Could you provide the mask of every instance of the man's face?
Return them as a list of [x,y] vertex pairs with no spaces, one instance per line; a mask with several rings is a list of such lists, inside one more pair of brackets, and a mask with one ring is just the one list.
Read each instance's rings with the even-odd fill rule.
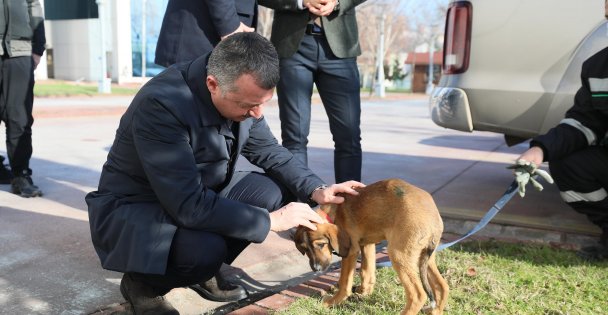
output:
[[209,75],[206,80],[207,86],[211,94],[212,102],[222,117],[230,120],[239,122],[251,117],[258,119],[262,117],[263,113],[263,105],[272,98],[274,89],[266,90],[257,86],[253,77],[249,74],[245,74],[238,78],[234,84],[236,91],[222,91],[218,84],[217,80],[213,76]]

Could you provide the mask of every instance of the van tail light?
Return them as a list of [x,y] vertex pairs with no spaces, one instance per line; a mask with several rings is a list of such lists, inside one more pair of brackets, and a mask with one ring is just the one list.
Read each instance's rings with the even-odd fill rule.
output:
[[472,6],[470,2],[466,1],[457,1],[450,4],[448,8],[446,19],[444,47],[443,64],[443,70],[444,74],[457,74],[465,72],[468,69],[470,53],[471,30],[472,20]]

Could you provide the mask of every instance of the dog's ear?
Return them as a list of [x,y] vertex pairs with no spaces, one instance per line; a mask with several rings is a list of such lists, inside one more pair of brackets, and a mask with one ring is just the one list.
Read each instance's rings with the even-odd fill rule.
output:
[[307,250],[308,238],[305,228],[300,226],[297,229],[294,236],[294,240],[296,247],[302,254],[304,256]]
[[327,236],[330,245],[337,255],[341,257],[345,257],[347,256],[351,246],[351,241],[349,235],[341,230],[338,226],[332,224],[327,230],[328,231]]
[[342,257],[346,257],[348,254],[350,250],[351,246],[351,239],[349,235],[344,231],[342,229],[338,228],[338,238],[340,245],[340,249],[339,256]]

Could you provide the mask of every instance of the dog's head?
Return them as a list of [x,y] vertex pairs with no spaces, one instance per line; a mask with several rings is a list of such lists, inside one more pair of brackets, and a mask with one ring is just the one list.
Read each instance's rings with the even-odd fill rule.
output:
[[298,227],[294,236],[294,241],[297,248],[303,255],[306,254],[309,259],[309,264],[313,271],[322,271],[327,270],[332,261],[332,253],[335,252],[339,257],[344,257],[349,253],[351,243],[350,238],[346,233],[342,232],[338,226],[328,223],[316,224],[317,230],[314,231],[302,226]]

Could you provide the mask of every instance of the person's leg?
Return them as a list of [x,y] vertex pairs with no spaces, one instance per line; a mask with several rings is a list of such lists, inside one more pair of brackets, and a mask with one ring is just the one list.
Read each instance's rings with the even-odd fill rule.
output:
[[173,288],[189,286],[209,280],[219,270],[227,252],[226,243],[222,236],[214,233],[179,228],[173,237],[165,275],[134,273],[126,273],[121,282],[121,292],[124,298],[132,304],[136,314],[148,312],[152,314],[162,313],[167,314],[177,314],[173,307],[162,297]]
[[281,125],[281,131],[282,145],[295,155],[294,156],[307,165],[307,150],[308,138],[310,131],[311,100],[313,84],[314,63],[309,56],[315,54],[314,39],[311,43],[309,36],[305,36],[297,52],[291,58],[282,58],[280,61],[280,80],[277,86],[277,92]]
[[[254,172],[236,172],[233,176],[230,182],[219,194],[221,197],[239,201],[262,208],[267,209],[271,212],[280,208],[287,203],[296,199],[285,187],[265,174]],[[215,301],[237,301],[247,297],[247,292],[242,286],[230,283],[230,281],[224,279],[218,268],[212,269],[213,273],[210,277],[207,273],[206,279],[194,285],[190,285],[191,288],[207,299]],[[249,241],[228,237],[222,237],[225,245],[226,251],[222,262],[230,265],[237,257],[250,243]]]
[[[296,197],[283,185],[265,174],[256,172],[246,172],[236,172],[233,177],[230,184],[219,193],[219,196],[230,199],[239,201],[262,208],[267,209],[272,212],[280,208],[290,202],[296,201]],[[242,240],[230,238],[226,238],[228,249],[225,264],[231,264],[236,258],[249,244],[249,242]]]
[[5,108],[7,135],[6,139],[7,153],[14,178],[11,183],[12,192],[20,195],[24,197],[33,197],[43,195],[38,187],[34,185],[31,176],[32,172],[29,165],[32,154],[32,132],[33,118],[32,114],[33,104],[33,98],[30,94],[33,87],[33,61],[30,56],[9,58],[4,59],[3,74],[3,93],[6,97],[6,103]]
[[[0,57],[0,125],[2,125],[2,122],[6,121],[6,97],[5,99],[6,94],[4,82],[7,80],[4,76],[4,65],[5,67],[4,58]],[[5,159],[4,156],[0,156],[0,184],[10,184],[13,178],[12,172],[7,167],[4,162]]]
[[553,177],[565,202],[577,211],[586,215],[590,221],[599,226],[603,232],[598,246],[594,246],[583,248],[580,253],[584,258],[595,259],[608,259],[608,149],[599,147],[593,147],[572,154],[561,160],[550,161],[549,166]]
[[361,180],[362,157],[360,120],[361,110],[359,74],[355,58],[348,58],[342,59],[334,56],[326,40],[321,37],[320,41],[319,65],[318,74],[315,81],[329,120],[330,129],[335,144],[334,159],[335,180],[337,183],[349,180]]
[[4,162],[5,158],[3,158],[5,157],[0,155],[0,184],[10,184],[13,178],[11,171],[8,169]]

